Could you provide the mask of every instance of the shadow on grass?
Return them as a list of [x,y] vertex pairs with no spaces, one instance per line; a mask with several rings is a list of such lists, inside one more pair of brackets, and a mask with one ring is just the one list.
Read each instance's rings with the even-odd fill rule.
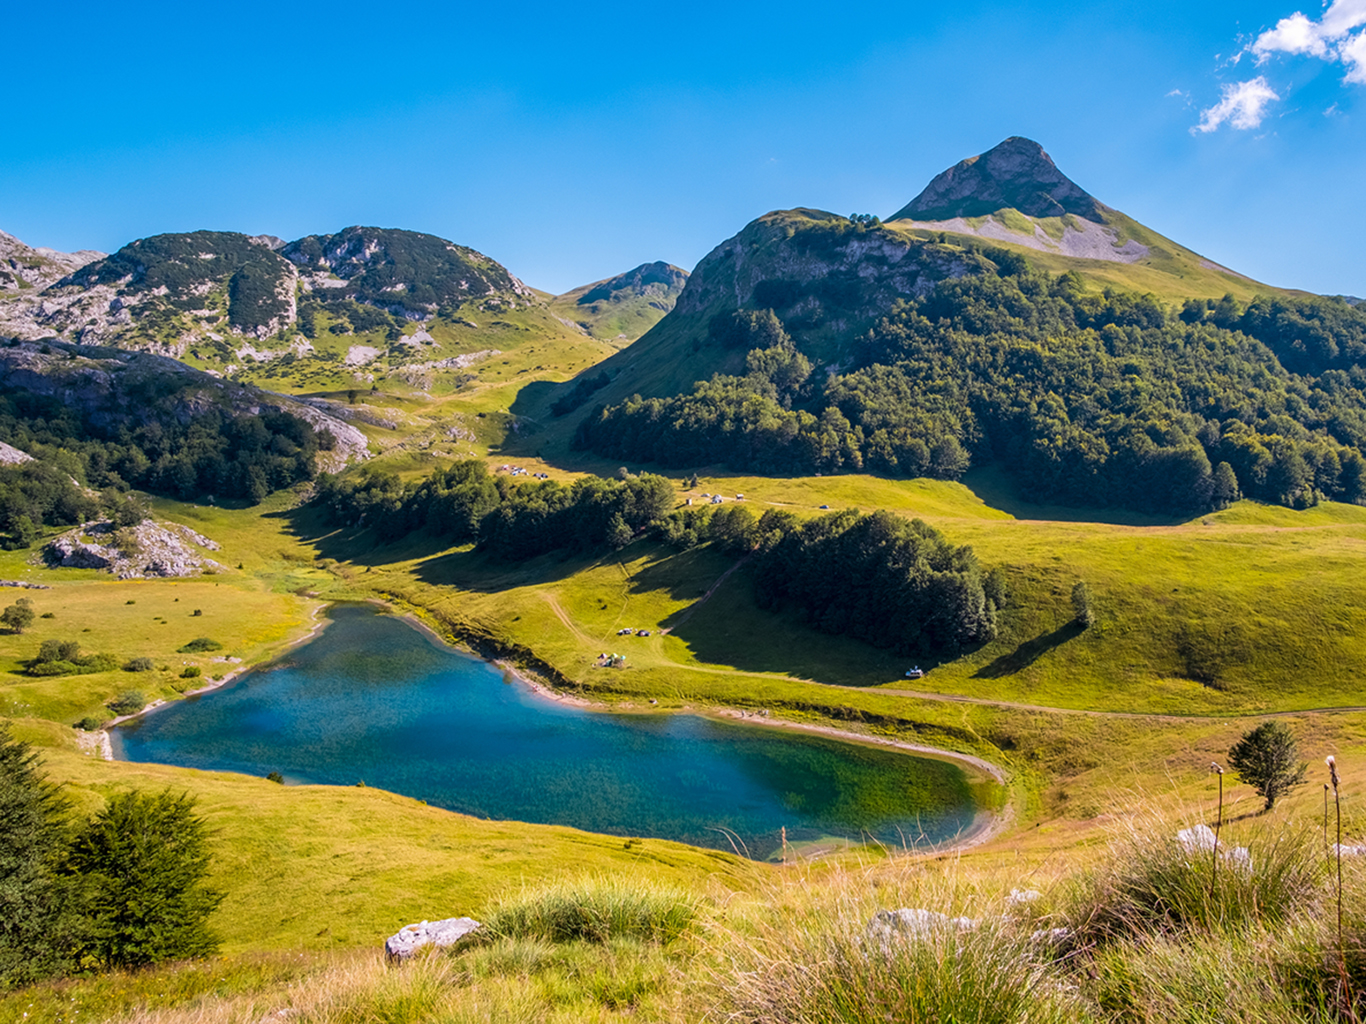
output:
[[968,471],[960,481],[990,507],[1006,512],[1020,520],[1092,523],[1127,526],[1176,526],[1190,521],[1191,516],[1152,514],[1119,508],[1076,507],[1050,504],[1036,504],[1021,496],[1013,481],[996,465],[988,464]]
[[660,623],[670,629],[670,638],[682,641],[701,664],[730,667],[743,672],[777,673],[821,683],[852,688],[872,688],[901,680],[908,665],[916,663],[929,672],[943,661],[930,654],[902,655],[846,637],[818,632],[802,622],[796,613],[762,610],[754,603],[752,578],[748,568],[741,568],[726,579],[705,604],[688,604]]
[[1017,673],[1031,665],[1045,654],[1081,634],[1085,629],[1074,620],[1049,633],[1041,635],[1020,645],[1009,653],[1000,656],[974,673],[974,678],[1000,678]]

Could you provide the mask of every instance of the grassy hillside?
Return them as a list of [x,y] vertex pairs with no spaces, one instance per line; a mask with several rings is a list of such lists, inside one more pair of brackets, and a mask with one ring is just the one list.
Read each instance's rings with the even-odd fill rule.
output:
[[635,341],[672,310],[689,272],[660,261],[642,266],[615,277],[576,288],[554,298],[549,307],[556,315],[576,324],[592,337],[621,345]]

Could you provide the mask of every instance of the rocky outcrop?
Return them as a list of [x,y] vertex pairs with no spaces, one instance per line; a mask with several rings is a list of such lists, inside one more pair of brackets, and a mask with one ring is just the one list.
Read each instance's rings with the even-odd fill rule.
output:
[[31,247],[5,232],[0,230],[0,292],[38,291],[90,263],[105,257],[105,253],[89,250],[72,253],[65,253],[44,247]]
[[866,930],[869,937],[886,946],[894,939],[923,940],[941,931],[962,931],[975,929],[978,922],[972,918],[962,917],[949,918],[946,914],[921,908],[901,908],[896,910],[879,910],[869,923]]
[[19,465],[27,462],[34,461],[32,456],[8,444],[0,442],[0,465]]
[[451,946],[482,927],[480,923],[468,917],[459,917],[432,922],[424,921],[406,926],[397,933],[387,939],[384,946],[386,959],[392,962],[400,962],[410,958],[422,948],[429,946],[444,948]]
[[108,571],[121,579],[185,577],[220,571],[226,568],[195,549],[218,550],[219,544],[185,526],[146,519],[134,526],[119,528],[107,521],[86,523],[55,538],[43,551],[49,567],[95,569]]
[[1061,172],[1039,144],[1027,138],[1011,137],[985,153],[964,160],[936,176],[920,194],[890,219],[936,221],[983,216],[1010,207],[1030,217],[1048,218],[1070,215],[1101,223],[1105,206]]

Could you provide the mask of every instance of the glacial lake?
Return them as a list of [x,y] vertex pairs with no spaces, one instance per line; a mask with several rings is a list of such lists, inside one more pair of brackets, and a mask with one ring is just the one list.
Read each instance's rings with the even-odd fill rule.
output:
[[174,702],[111,731],[115,754],[124,759],[263,776],[278,770],[288,783],[367,784],[468,815],[571,826],[593,832],[666,839],[769,858],[781,849],[781,828],[791,843],[872,840],[902,849],[950,840],[971,827],[975,814],[974,785],[959,764],[784,730],[723,722],[693,715],[605,713],[573,707],[542,697],[492,663],[447,648],[403,619],[354,604],[331,607],[324,631],[279,661],[205,694]]

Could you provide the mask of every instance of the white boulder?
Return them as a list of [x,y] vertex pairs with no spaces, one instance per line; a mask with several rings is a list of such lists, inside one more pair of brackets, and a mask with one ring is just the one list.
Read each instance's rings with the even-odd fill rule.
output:
[[432,922],[424,921],[406,926],[385,941],[386,960],[401,961],[410,958],[421,948],[431,945],[441,948],[448,947],[481,927],[480,923],[468,917],[459,917]]

